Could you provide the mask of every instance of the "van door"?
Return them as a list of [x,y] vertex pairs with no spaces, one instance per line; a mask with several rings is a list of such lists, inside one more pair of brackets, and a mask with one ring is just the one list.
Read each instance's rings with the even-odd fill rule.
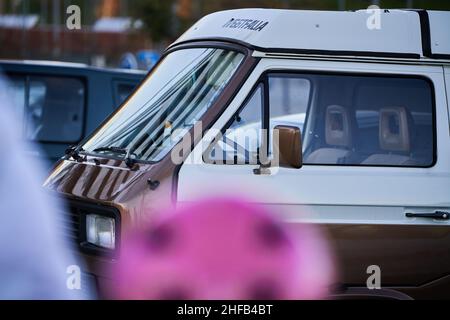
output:
[[[209,132],[180,169],[177,198],[178,202],[189,202],[204,197],[222,195],[237,195],[271,208],[293,227],[301,223],[314,223],[324,227],[336,252],[341,273],[341,282],[349,286],[365,287],[369,275],[367,271],[370,266],[380,266],[382,288],[397,288],[415,297],[428,296],[450,291],[450,223],[445,212],[450,212],[450,164],[447,160],[450,155],[448,113],[442,67],[336,62],[262,59],[251,76],[213,128],[224,132],[225,138],[219,142],[226,159],[211,162],[202,155],[206,148],[215,138],[217,132]],[[300,169],[271,168],[270,174],[256,175],[253,170],[259,167],[252,156],[264,139],[264,130],[261,136],[232,142],[236,128],[272,128],[278,124],[287,124],[300,126],[303,137],[304,167]],[[217,157],[217,152],[210,157]]]

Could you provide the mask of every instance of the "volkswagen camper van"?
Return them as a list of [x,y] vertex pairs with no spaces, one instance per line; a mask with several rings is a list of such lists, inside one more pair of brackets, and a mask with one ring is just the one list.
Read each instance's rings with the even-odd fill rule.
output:
[[[204,197],[236,193],[276,212],[289,224],[313,223],[325,228],[335,251],[341,273],[336,294],[349,297],[374,296],[385,299],[412,298],[450,298],[450,99],[450,12],[415,10],[385,10],[346,12],[241,9],[215,13],[204,17],[167,49],[162,59],[123,106],[103,123],[94,133],[57,164],[44,185],[49,191],[69,201],[70,206],[61,215],[62,229],[88,263],[86,273],[95,276],[101,289],[109,280],[104,268],[120,258],[121,240],[127,229],[148,220],[161,208],[191,202]],[[368,271],[379,266],[382,290],[368,290]]]

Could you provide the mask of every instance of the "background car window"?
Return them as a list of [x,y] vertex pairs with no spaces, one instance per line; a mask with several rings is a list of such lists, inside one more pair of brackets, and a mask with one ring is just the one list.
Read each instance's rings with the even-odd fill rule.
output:
[[9,95],[13,100],[14,106],[16,107],[14,110],[19,121],[23,121],[24,112],[25,106],[25,89],[26,85],[25,80],[25,76],[8,76],[9,84],[8,90],[10,90]]
[[80,79],[56,77],[30,77],[28,101],[26,110],[27,122],[26,138],[34,141],[51,142],[62,142],[73,143],[78,142],[82,135],[85,98],[85,90],[83,82]]
[[37,136],[42,129],[43,125],[43,117],[44,105],[46,94],[46,87],[44,82],[34,80],[29,82],[29,89],[27,113],[27,130],[26,137],[31,140],[36,140]]
[[117,92],[116,93],[116,107],[119,107],[129,96],[134,90],[136,88],[137,84],[138,83],[118,83],[116,87]]

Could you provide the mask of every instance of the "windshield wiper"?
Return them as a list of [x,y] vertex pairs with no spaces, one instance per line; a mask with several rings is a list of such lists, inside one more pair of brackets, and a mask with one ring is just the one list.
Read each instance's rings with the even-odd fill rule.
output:
[[126,150],[128,149],[117,147],[99,147],[101,148],[94,149],[93,152],[109,152],[118,154],[122,154],[126,155],[128,151]]
[[82,147],[72,146],[65,150],[66,157],[67,155],[69,160],[71,158],[72,158],[76,161],[81,163],[82,162],[86,161],[86,157],[84,157],[80,156],[80,152],[84,152],[84,150]]
[[136,156],[136,154],[131,152],[131,150],[125,148],[117,147],[99,147],[101,148],[94,149],[93,152],[109,152],[117,154],[121,154],[124,155],[124,160],[126,165],[131,169],[135,165],[136,161],[132,156]]

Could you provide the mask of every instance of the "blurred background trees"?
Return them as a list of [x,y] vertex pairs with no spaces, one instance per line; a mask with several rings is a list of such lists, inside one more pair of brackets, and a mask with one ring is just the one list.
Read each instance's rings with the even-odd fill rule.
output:
[[[133,12],[136,17],[142,18],[149,32],[155,37],[176,37],[201,17],[209,13],[221,10],[236,8],[274,8],[297,9],[338,10],[353,10],[364,9],[373,4],[388,8],[420,8],[444,10],[450,10],[450,0],[163,0],[138,0],[132,5],[136,8]],[[160,4],[164,1],[164,5]]]
[[[349,10],[364,9],[373,3],[385,8],[418,8],[444,10],[450,10],[450,0],[0,0],[0,58],[29,59],[48,59],[74,61],[100,65],[117,65],[122,55],[127,52],[136,52],[143,49],[161,51],[201,17],[211,12],[228,9],[249,7],[294,9]],[[73,4],[80,6],[82,14],[81,19],[83,26],[80,30],[68,30],[65,26],[67,7]]]

